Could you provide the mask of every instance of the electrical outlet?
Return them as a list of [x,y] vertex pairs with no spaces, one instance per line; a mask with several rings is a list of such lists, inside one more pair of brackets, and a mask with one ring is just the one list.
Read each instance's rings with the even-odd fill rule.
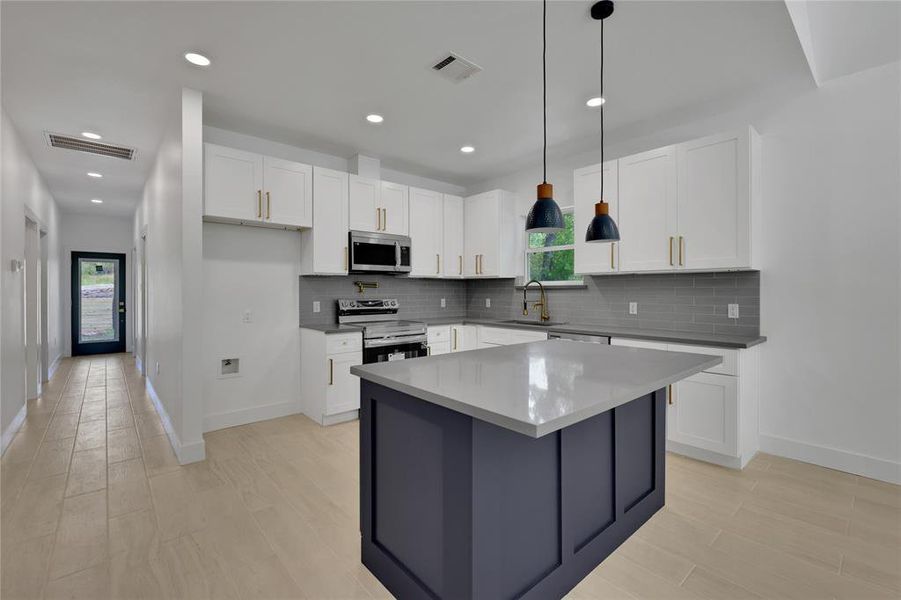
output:
[[637,302],[629,302],[629,314],[632,315],[637,315],[638,313],[638,306]]
[[319,313],[321,310],[321,305],[320,301],[313,301],[312,305],[312,309],[313,313]]
[[490,298],[486,298],[485,301],[485,306],[486,308],[490,308],[491,306],[491,300]]
[[446,308],[446,300],[445,298],[441,298],[440,303],[441,308]]
[[250,309],[245,309],[242,314],[242,322],[245,323],[251,323],[252,321],[252,313]]
[[739,319],[739,304],[735,303],[736,304],[728,304],[728,318],[735,319]]

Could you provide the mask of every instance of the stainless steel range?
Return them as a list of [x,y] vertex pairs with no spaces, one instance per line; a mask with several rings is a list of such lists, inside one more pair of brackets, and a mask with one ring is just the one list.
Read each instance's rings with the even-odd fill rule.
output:
[[364,364],[427,356],[427,325],[421,322],[398,320],[399,303],[397,299],[338,299],[337,304],[338,323],[343,324],[351,324],[361,327],[363,331],[363,360]]

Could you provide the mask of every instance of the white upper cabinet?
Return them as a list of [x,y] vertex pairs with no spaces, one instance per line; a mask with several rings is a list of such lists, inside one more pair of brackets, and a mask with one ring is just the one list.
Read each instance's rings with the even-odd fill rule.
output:
[[203,216],[240,221],[263,220],[263,157],[258,154],[206,143],[204,150],[204,199]]
[[312,167],[309,165],[271,157],[263,157],[263,175],[265,211],[264,215],[267,223],[291,227],[312,227],[313,200],[312,195]]
[[451,278],[463,276],[464,237],[464,215],[463,198],[445,193],[443,199],[443,209],[444,235],[442,275]]
[[503,190],[494,190],[465,198],[464,204],[464,251],[463,264],[464,276],[477,277],[516,277],[520,270],[517,266],[522,255],[519,241],[523,234],[517,222],[515,196]]
[[437,192],[418,188],[409,188],[409,226],[412,249],[412,265],[411,276],[428,277],[439,277],[442,272],[443,230],[443,195]]
[[263,226],[303,228],[312,226],[312,167],[308,165],[207,143],[205,147],[204,170],[204,218],[212,221],[235,222]]
[[[584,274],[607,273],[618,271],[619,248],[617,242],[605,243],[585,243],[585,233],[595,213],[594,205],[600,200],[601,165],[592,165],[574,171],[574,216],[575,272]],[[604,162],[604,199],[609,205],[609,215],[619,224],[618,199],[618,170],[617,160]]]
[[676,264],[676,168],[674,146],[670,146],[619,159],[619,188],[618,224],[621,238],[619,264],[620,270],[630,272],[671,270]]
[[380,180],[349,174],[349,229],[354,230],[374,232],[382,232],[381,184]]
[[390,182],[381,181],[381,202],[380,207],[382,211],[382,231],[390,234],[403,235],[409,235],[409,198],[410,190],[408,186]]
[[687,269],[710,269],[750,267],[751,182],[750,177],[750,138],[754,133],[747,127],[741,131],[707,137],[676,146],[678,236],[677,267]]
[[315,218],[315,224],[313,229],[301,231],[301,275],[346,275],[348,270],[348,173],[317,167],[313,167],[313,210]]

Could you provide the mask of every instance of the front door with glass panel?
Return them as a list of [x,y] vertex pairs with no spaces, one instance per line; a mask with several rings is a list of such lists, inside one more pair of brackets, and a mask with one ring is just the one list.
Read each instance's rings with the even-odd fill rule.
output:
[[126,347],[126,323],[125,254],[72,252],[72,356],[105,353],[124,352]]

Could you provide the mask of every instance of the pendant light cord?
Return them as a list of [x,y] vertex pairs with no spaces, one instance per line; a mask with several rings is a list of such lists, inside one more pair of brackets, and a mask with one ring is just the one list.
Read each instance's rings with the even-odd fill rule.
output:
[[546,57],[547,53],[546,30],[547,0],[543,0],[543,53],[542,57],[543,65],[543,183],[547,183],[546,179],[547,169],[547,92],[546,69]]
[[600,171],[601,175],[600,190],[601,194],[600,198],[603,203],[604,199],[604,114],[606,99],[604,93],[604,18],[600,22],[601,33],[600,48],[601,46],[600,61],[600,87],[601,97],[603,101],[600,108],[601,110],[601,167]]

